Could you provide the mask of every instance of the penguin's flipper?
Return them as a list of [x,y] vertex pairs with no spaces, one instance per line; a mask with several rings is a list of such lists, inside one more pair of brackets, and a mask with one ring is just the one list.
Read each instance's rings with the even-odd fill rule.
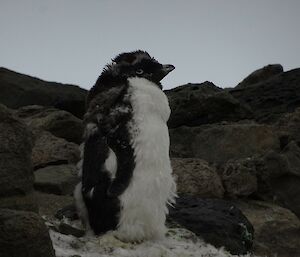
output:
[[129,185],[133,174],[133,171],[135,167],[134,154],[134,150],[131,145],[129,137],[126,136],[128,135],[124,135],[124,137],[120,144],[116,144],[116,146],[114,150],[117,157],[118,163],[116,174],[116,175],[110,186],[107,191],[107,195],[110,197],[116,197],[122,194],[126,189]]
[[102,135],[101,131],[97,130],[97,131],[88,137],[85,142],[84,147],[84,151],[82,171],[82,192],[84,196],[87,196],[91,191],[99,182],[101,178],[101,172],[103,172],[103,166],[107,157],[109,153],[109,149],[107,145],[105,137]]

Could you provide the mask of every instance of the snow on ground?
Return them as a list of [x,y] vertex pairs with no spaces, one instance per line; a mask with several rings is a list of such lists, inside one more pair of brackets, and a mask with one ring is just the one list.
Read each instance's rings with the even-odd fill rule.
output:
[[[229,253],[222,249],[217,249],[213,246],[205,243],[191,232],[182,228],[172,228],[174,229],[169,229],[165,240],[161,241],[147,241],[139,244],[129,243],[125,243],[114,237],[113,232],[108,233],[102,236],[95,237],[83,237],[79,238],[69,235],[64,235],[50,229],[50,234],[57,257],[68,257],[72,256],[81,257],[233,257]],[[243,257],[250,257],[250,255],[246,255]]]

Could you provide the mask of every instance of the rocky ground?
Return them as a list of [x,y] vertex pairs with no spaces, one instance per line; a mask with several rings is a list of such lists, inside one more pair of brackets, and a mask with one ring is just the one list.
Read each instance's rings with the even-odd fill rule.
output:
[[228,256],[251,253],[258,256],[300,257],[300,138],[300,69],[284,72],[281,65],[269,65],[252,73],[234,88],[222,89],[209,82],[198,84],[188,84],[166,91],[173,112],[169,120],[172,166],[177,179],[179,198],[174,209],[170,209],[168,220],[169,232],[165,242],[145,242],[137,245],[125,244],[115,239],[111,234],[95,238],[86,238],[74,215],[70,212],[70,219],[66,219],[59,210],[73,204],[72,192],[77,181],[76,165],[79,160],[79,146],[83,129],[81,119],[84,112],[86,91],[76,86],[47,82],[5,69],[0,67],[0,225],[0,256],[6,257],[39,256],[83,256],[167,256]]

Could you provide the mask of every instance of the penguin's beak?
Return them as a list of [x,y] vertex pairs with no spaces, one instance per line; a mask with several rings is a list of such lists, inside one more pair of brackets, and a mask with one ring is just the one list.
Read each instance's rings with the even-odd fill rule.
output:
[[170,64],[164,64],[166,65],[162,65],[161,69],[153,76],[155,76],[155,80],[159,82],[168,74],[175,69],[175,66],[174,66]]

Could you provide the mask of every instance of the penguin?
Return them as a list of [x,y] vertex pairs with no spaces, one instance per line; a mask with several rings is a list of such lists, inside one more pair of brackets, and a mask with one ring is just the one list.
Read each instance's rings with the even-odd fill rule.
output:
[[81,179],[74,192],[76,207],[88,234],[100,235],[111,230],[117,238],[123,241],[136,242],[152,239],[162,239],[166,231],[165,220],[168,213],[168,205],[174,204],[176,196],[176,184],[172,172],[169,154],[169,146],[170,142],[167,124],[170,114],[170,109],[167,97],[163,91],[161,80],[175,68],[172,64],[162,65],[145,51],[138,50],[131,52],[121,53],[113,59],[111,63],[106,65],[96,82],[89,92],[87,98],[87,111],[84,117],[84,123],[85,127],[80,172]]

